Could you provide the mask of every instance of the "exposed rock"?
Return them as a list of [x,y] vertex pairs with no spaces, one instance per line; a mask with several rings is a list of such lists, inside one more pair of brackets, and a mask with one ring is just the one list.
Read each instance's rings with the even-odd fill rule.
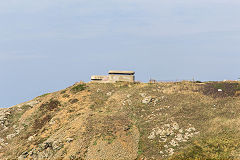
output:
[[31,101],[25,104],[26,105],[34,106],[40,103],[37,101]]
[[17,135],[18,134],[20,133],[20,129],[16,129],[15,131]]
[[175,147],[176,146],[178,146],[178,144],[174,139],[170,141],[170,144]]
[[144,98],[145,96],[146,98],[146,93],[139,93],[140,96]]
[[111,96],[112,94],[112,92],[108,92],[107,95],[107,96]]
[[142,100],[142,103],[147,104],[148,104],[152,101],[152,97],[150,96],[146,97]]
[[128,103],[128,105],[132,105],[132,101],[128,99],[128,100],[125,101]]
[[48,148],[44,150],[43,151],[38,153],[37,157],[39,158],[37,159],[48,159],[52,157],[53,157],[54,153],[54,151],[50,148]]
[[167,140],[167,138],[165,137],[161,137],[160,141],[158,142],[166,142]]
[[177,123],[173,123],[173,129],[178,130],[179,129],[179,125]]
[[33,141],[34,137],[35,136],[30,136],[28,139],[28,141]]
[[39,145],[40,150],[42,150],[42,151],[48,148],[51,148],[52,146],[52,142],[45,142]]
[[53,119],[51,119],[49,123],[51,125],[55,124],[57,122]]
[[59,150],[64,146],[63,142],[61,141],[55,141],[52,143],[52,147],[54,151]]
[[189,139],[189,134],[186,133],[184,136],[184,139],[187,140]]
[[169,123],[163,125],[162,127],[154,128],[153,127],[152,131],[148,137],[148,139],[153,140],[159,137],[159,143],[163,143],[163,147],[166,148],[163,152],[162,150],[162,155],[163,157],[167,157],[173,155],[174,153],[174,149],[172,148],[168,148],[171,146],[175,148],[179,146],[180,146],[181,143],[186,142],[191,138],[197,133],[195,128],[190,125],[191,127],[184,130],[187,132],[183,133],[183,128],[179,129],[180,127],[178,123],[174,122],[173,121],[170,125]]
[[222,92],[223,90],[222,89],[218,89],[218,92]]
[[29,154],[28,152],[23,152],[18,158],[18,160],[22,160],[26,159]]
[[16,134],[10,134],[5,137],[9,140],[16,136]]
[[164,124],[164,127],[170,128],[172,126],[169,124]]
[[75,139],[71,138],[67,138],[66,141],[67,142],[69,143],[73,141]]
[[167,151],[169,155],[170,156],[174,154],[174,149],[173,148],[169,148],[168,150],[167,148]]
[[181,134],[177,134],[176,139],[177,141],[181,142],[183,139],[183,135]]
[[156,105],[159,100],[157,97],[154,101],[154,106],[156,106]]
[[188,132],[196,131],[197,130],[193,127],[191,127],[185,130]]
[[166,131],[161,129],[159,129],[156,131],[156,135],[161,135],[162,136],[166,135]]
[[151,133],[148,137],[148,139],[153,139],[157,136],[155,136],[155,132],[151,132]]
[[0,138],[0,144],[4,142],[4,139]]
[[166,136],[169,136],[174,134],[174,133],[169,127],[166,131]]

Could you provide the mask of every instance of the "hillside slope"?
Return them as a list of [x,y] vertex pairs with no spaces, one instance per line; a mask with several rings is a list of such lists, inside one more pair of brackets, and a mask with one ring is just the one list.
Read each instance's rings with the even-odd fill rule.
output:
[[11,107],[7,109],[0,109],[0,159],[195,159],[199,158],[208,159],[240,159],[240,99],[239,94],[240,86],[238,82],[220,82],[198,83],[189,82],[159,83],[152,84],[144,83],[122,83],[108,84],[86,83],[80,82],[66,89],[37,97],[31,101]]

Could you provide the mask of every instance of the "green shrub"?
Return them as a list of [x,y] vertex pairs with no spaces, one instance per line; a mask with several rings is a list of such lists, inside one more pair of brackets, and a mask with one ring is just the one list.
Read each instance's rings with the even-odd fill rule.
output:
[[78,85],[73,87],[71,90],[72,93],[77,93],[86,89],[86,85],[84,84],[80,84]]
[[59,93],[62,94],[66,93],[66,90],[64,90]]
[[41,98],[46,96],[50,94],[51,93],[47,93],[45,94],[44,94],[40,96],[37,97],[40,98]]
[[30,108],[32,108],[32,106],[30,105],[24,105],[21,107],[24,111]]
[[61,97],[65,98],[69,98],[70,96],[71,95],[65,94]]
[[80,100],[76,99],[71,99],[68,101],[72,104],[76,103]]
[[236,88],[237,91],[240,91],[240,85],[238,83],[238,86]]

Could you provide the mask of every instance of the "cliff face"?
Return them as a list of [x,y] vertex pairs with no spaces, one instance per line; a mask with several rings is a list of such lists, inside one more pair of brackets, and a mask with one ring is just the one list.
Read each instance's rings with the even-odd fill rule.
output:
[[0,159],[145,159],[177,159],[212,158],[219,159],[240,158],[240,136],[239,132],[240,118],[240,109],[239,84],[236,82],[220,82],[204,83],[181,82],[177,83],[158,83],[154,84],[134,83],[99,84],[95,83],[78,83],[68,88],[54,93],[42,95],[28,102],[14,106],[10,108],[0,110]]

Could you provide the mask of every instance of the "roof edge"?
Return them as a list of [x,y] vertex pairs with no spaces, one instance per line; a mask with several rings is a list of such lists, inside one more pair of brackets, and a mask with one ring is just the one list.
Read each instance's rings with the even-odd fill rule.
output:
[[111,70],[107,73],[112,74],[126,74],[133,75],[136,73],[133,71],[123,71],[115,70]]

